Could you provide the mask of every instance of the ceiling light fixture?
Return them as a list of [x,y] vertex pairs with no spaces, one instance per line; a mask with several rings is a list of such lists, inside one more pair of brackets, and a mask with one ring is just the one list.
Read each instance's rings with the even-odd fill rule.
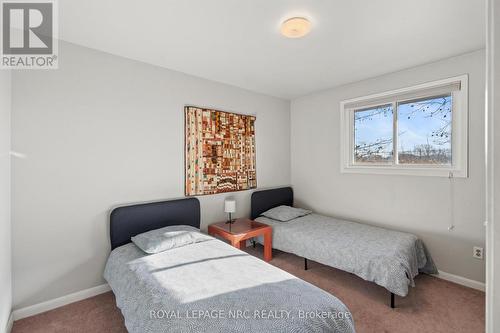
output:
[[284,21],[281,26],[281,32],[285,37],[292,38],[298,38],[302,37],[306,35],[310,32],[311,28],[311,24],[309,20],[303,17],[294,17]]

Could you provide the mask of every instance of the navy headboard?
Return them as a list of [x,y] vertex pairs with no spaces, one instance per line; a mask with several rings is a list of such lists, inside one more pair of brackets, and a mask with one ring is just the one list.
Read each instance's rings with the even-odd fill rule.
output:
[[141,233],[171,225],[187,225],[200,228],[200,202],[195,198],[182,199],[124,206],[113,209],[110,215],[110,231],[111,249],[124,245],[130,242],[132,237]]
[[252,193],[251,200],[251,219],[254,219],[258,217],[264,212],[272,208],[282,205],[293,206],[293,191],[291,187],[284,187],[282,188],[272,189],[268,190],[256,191]]

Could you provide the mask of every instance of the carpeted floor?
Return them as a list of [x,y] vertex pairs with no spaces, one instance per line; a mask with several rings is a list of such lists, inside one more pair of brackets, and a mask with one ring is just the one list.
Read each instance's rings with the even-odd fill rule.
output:
[[[383,288],[365,281],[353,275],[310,261],[308,271],[303,271],[303,258],[274,250],[272,264],[301,278],[333,294],[344,302],[352,312],[357,332],[448,332],[461,333],[484,332],[484,315],[485,293],[429,276],[423,275],[417,277],[415,286],[406,298],[396,297],[396,309],[392,309],[388,306],[390,294]],[[104,294],[59,308],[42,314],[16,321],[12,333],[32,333],[73,332],[77,333],[126,332],[120,311],[116,308],[113,294],[109,292]],[[263,249],[259,247],[257,249],[247,248],[247,252],[260,257]]]

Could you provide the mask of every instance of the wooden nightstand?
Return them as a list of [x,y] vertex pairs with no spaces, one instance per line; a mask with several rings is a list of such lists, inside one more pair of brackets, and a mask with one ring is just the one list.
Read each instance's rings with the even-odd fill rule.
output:
[[264,260],[269,262],[272,258],[272,228],[268,225],[248,219],[236,219],[231,225],[225,222],[221,222],[209,225],[208,228],[208,233],[213,236],[219,236],[226,240],[230,241],[231,245],[239,249],[246,248],[246,240],[255,237],[260,236],[264,236]]

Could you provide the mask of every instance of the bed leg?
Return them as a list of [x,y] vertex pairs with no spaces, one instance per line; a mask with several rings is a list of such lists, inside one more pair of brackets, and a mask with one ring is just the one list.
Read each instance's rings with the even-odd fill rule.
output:
[[308,265],[307,258],[304,258],[304,270],[308,270]]
[[252,242],[253,248],[256,248],[256,242],[253,238]]
[[391,302],[391,308],[395,308],[395,297],[394,293],[391,293],[391,299],[390,304]]

